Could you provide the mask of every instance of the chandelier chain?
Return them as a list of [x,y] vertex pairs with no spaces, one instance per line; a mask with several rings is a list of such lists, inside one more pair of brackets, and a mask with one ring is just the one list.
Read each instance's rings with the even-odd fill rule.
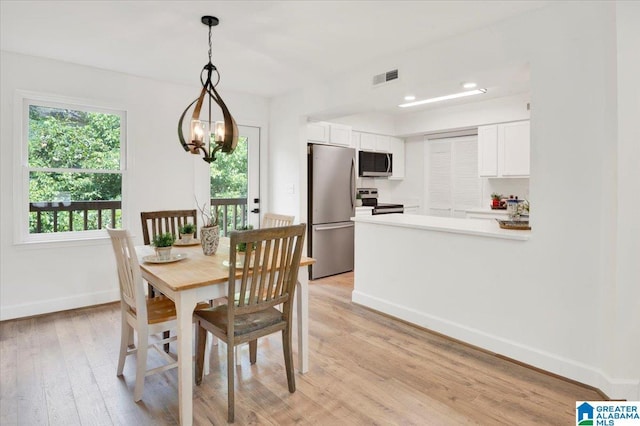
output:
[[212,28],[213,27],[209,26],[209,33],[208,46],[209,44],[208,57],[210,63],[211,63],[212,51],[212,42],[211,40]]

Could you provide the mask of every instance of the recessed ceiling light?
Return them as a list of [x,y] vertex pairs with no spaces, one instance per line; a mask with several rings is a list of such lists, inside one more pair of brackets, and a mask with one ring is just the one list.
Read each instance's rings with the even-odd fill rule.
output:
[[417,98],[413,95],[408,95],[404,97],[404,100],[408,101],[412,101],[416,99]]
[[402,107],[409,107],[421,105],[435,102],[448,100],[458,98],[475,95],[486,93],[488,91],[485,89],[478,89],[474,90],[452,94],[423,100],[401,104],[397,106]]
[[467,82],[462,84],[463,88],[467,89],[471,89],[476,87],[477,85],[476,83],[472,82]]

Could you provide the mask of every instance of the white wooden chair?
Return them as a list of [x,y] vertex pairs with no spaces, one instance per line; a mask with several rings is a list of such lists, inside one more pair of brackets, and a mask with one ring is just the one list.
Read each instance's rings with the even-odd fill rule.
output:
[[266,228],[277,227],[288,226],[292,225],[294,220],[294,216],[284,215],[272,213],[265,213],[262,221],[261,228]]
[[[142,397],[145,376],[165,371],[177,367],[176,359],[162,350],[159,345],[175,341],[178,337],[163,338],[149,344],[149,336],[173,329],[177,329],[176,310],[173,301],[163,296],[147,299],[144,292],[143,280],[134,246],[127,230],[107,228],[112,244],[117,264],[121,300],[122,330],[117,373],[118,377],[122,375],[126,356],[137,352],[136,369],[136,378],[134,390],[134,401],[138,402]],[[167,364],[147,370],[148,347],[152,347],[167,360]],[[129,349],[129,342],[133,341],[133,333],[135,329],[137,336],[137,344],[135,348]],[[206,308],[208,304],[200,304],[198,308]]]

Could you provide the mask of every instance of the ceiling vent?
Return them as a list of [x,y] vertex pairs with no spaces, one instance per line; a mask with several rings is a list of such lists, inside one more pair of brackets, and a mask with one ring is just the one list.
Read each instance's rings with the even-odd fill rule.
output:
[[376,75],[373,78],[373,85],[375,86],[389,82],[398,79],[398,69],[393,70],[389,71],[388,72]]

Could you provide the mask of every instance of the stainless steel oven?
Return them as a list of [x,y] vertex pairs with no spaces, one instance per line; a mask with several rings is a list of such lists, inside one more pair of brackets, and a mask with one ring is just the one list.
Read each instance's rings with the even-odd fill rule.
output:
[[378,192],[377,188],[357,188],[357,192],[362,200],[364,206],[373,206],[372,215],[388,214],[397,213],[404,213],[404,206],[400,204],[378,203]]

